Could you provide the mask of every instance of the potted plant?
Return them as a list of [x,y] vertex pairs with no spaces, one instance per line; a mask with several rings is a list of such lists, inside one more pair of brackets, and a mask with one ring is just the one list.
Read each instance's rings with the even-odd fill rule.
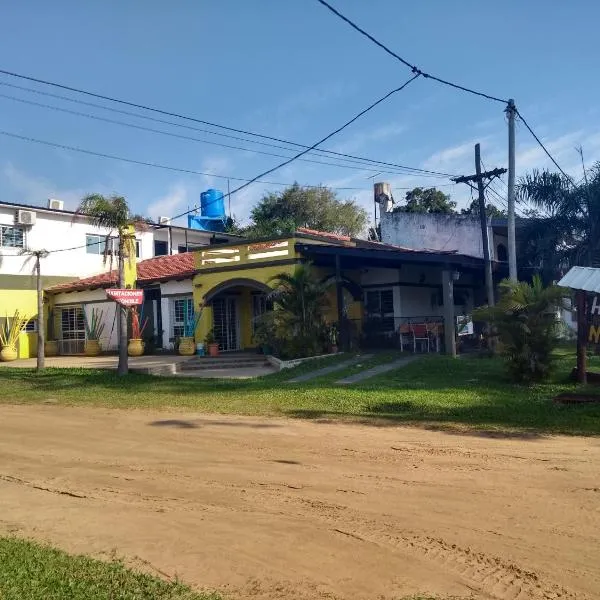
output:
[[142,338],[145,329],[148,323],[148,317],[145,318],[141,324],[141,317],[136,307],[131,307],[131,332],[132,336],[129,340],[128,345],[128,356],[141,356],[144,352],[144,342]]
[[338,332],[337,325],[334,323],[330,325],[328,333],[329,341],[329,347],[330,353],[334,354],[338,352],[339,349],[338,344]]
[[84,346],[84,354],[91,357],[98,356],[101,352],[100,338],[104,329],[105,325],[102,321],[103,313],[102,309],[92,308],[89,314],[89,318],[84,309],[84,322],[86,334],[86,338]]
[[47,328],[48,334],[47,338],[44,343],[44,353],[46,357],[50,357],[57,356],[59,352],[58,341],[54,337],[54,311],[49,309],[48,314],[48,326]]
[[178,353],[185,356],[191,356],[196,353],[195,334],[199,321],[202,315],[202,305],[200,308],[195,314],[192,310],[187,316],[184,322],[184,335],[179,338]]
[[7,362],[16,360],[18,358],[17,345],[20,333],[24,330],[30,318],[23,315],[17,310],[11,320],[7,315],[1,328],[0,329],[0,360]]
[[219,345],[215,338],[214,331],[211,329],[207,334],[205,338],[205,346],[208,351],[208,356],[215,357],[219,355]]

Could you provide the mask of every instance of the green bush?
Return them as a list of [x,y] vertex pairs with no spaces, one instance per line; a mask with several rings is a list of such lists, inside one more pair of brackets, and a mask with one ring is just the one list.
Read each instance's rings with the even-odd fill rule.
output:
[[499,349],[506,362],[511,377],[517,382],[535,382],[547,379],[551,371],[553,360],[553,352],[559,341],[559,327],[560,321],[557,315],[558,310],[563,306],[563,299],[566,293],[564,289],[554,285],[544,287],[540,278],[536,275],[530,283],[505,280],[500,284],[501,296],[495,307],[486,306],[474,310],[474,319],[488,322],[494,327],[499,343]]

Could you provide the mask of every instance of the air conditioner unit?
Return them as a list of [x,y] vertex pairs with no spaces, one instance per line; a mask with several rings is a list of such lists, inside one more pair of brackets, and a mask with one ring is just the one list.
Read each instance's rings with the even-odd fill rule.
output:
[[171,222],[171,218],[166,216],[160,216],[159,219],[159,224],[164,225],[169,225]]
[[17,210],[17,223],[23,225],[34,225],[36,222],[36,214],[34,211],[22,210]]
[[49,200],[48,198],[48,208],[54,210],[64,210],[64,201],[57,199],[50,198]]

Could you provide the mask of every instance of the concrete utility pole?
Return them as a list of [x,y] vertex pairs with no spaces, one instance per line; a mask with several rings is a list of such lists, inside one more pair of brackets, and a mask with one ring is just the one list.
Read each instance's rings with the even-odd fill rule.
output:
[[515,121],[516,107],[513,99],[509,99],[506,111],[508,119],[508,217],[508,248],[509,270],[509,276],[512,281],[517,281],[516,239],[515,226],[515,127]]
[[490,250],[485,202],[485,188],[484,181],[489,179],[488,184],[496,177],[506,172],[506,169],[497,168],[491,171],[481,172],[480,143],[475,144],[475,161],[476,175],[457,177],[452,180],[457,183],[465,183],[473,188],[470,182],[475,182],[478,194],[479,206],[479,213],[481,228],[485,269],[486,292],[488,299],[488,305],[492,307],[495,303]]

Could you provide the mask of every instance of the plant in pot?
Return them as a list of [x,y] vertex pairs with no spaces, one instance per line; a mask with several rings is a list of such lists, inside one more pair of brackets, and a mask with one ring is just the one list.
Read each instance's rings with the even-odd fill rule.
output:
[[207,334],[205,338],[205,346],[208,351],[208,356],[215,357],[219,355],[219,345],[215,338],[214,331],[211,329]]
[[0,328],[0,360],[7,362],[15,360],[18,358],[17,345],[20,333],[24,330],[30,318],[25,316],[16,310],[12,318],[6,316],[4,322]]
[[128,343],[128,356],[141,356],[144,352],[144,342],[142,338],[145,329],[148,323],[148,317],[142,320],[142,317],[135,306],[130,309],[131,317],[131,337]]
[[196,353],[195,338],[195,333],[200,319],[202,315],[202,307],[195,313],[192,306],[186,309],[186,313],[184,321],[184,335],[179,338],[178,353],[185,356],[191,356]]
[[339,348],[338,343],[338,331],[337,324],[333,323],[328,328],[329,347],[330,353],[334,354],[338,352]]
[[98,356],[101,352],[100,338],[103,332],[105,325],[103,322],[103,310],[96,308],[92,308],[88,316],[84,309],[84,322],[86,334],[86,338],[84,346],[84,354],[89,357]]
[[47,338],[44,343],[44,353],[46,357],[50,357],[57,356],[59,352],[58,342],[55,338],[54,331],[54,312],[51,308],[48,312],[47,334],[48,332]]

